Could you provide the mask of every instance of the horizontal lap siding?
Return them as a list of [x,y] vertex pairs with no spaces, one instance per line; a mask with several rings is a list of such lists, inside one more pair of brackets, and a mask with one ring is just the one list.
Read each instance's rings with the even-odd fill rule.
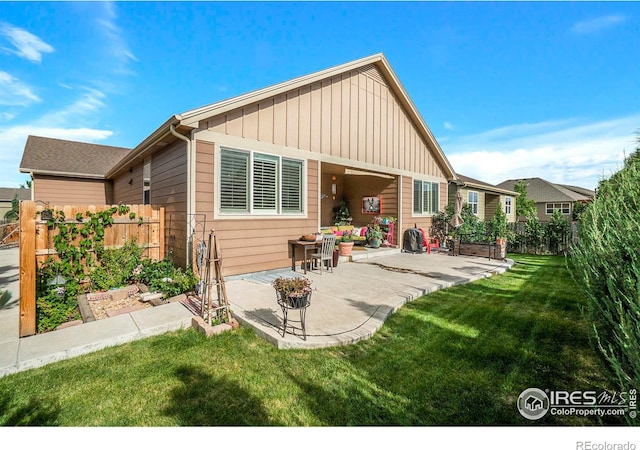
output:
[[142,186],[143,166],[141,162],[140,164],[130,167],[129,171],[120,174],[113,179],[114,191],[114,203],[133,204],[141,204],[143,200]]
[[113,192],[112,185],[110,180],[96,180],[34,175],[34,200],[45,202],[52,204],[107,204],[112,203]]
[[205,238],[209,235],[211,229],[215,229],[223,258],[222,267],[225,275],[231,275],[286,267],[290,265],[287,241],[318,230],[318,162],[313,160],[307,161],[307,217],[291,217],[266,218],[249,217],[245,219],[214,219],[215,195],[214,167],[215,163],[215,147],[213,143],[198,141],[196,147],[196,209],[200,220],[206,220]]
[[[183,266],[187,264],[186,260],[187,220],[187,166],[186,143],[179,142],[171,146],[157,151],[151,155],[151,165],[150,200],[151,204],[165,207],[165,242],[166,246],[165,254],[170,255],[176,264]],[[118,175],[114,180],[114,203],[142,203],[143,197],[143,169],[144,163],[140,162],[130,167],[130,169]]]
[[150,202],[155,205],[161,205],[165,207],[165,241],[174,262],[182,267],[189,264],[186,260],[187,230],[187,158],[186,143],[180,141],[174,145],[152,155],[151,162],[151,191]]

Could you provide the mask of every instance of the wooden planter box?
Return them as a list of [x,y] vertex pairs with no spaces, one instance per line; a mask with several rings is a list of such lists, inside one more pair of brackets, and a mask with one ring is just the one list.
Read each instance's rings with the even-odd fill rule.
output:
[[490,259],[506,259],[506,241],[504,241],[499,245],[494,242],[492,243],[466,243],[455,241],[454,254],[471,256],[486,257]]

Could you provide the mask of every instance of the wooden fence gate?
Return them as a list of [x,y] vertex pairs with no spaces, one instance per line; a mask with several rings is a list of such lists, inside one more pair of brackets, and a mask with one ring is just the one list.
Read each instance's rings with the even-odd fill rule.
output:
[[[112,208],[114,205],[42,205],[32,201],[21,201],[20,206],[19,222],[20,226],[19,248],[20,260],[20,317],[19,336],[23,337],[36,334],[36,272],[38,267],[51,256],[55,257],[56,253],[53,244],[53,239],[57,232],[55,224],[50,230],[42,216],[43,210],[63,211],[67,223],[81,224],[86,218],[86,212],[95,213]],[[144,249],[143,256],[159,260],[164,258],[165,244],[164,239],[165,227],[164,223],[165,213],[164,208],[150,205],[126,205],[130,211],[124,215],[114,214],[114,224],[105,228],[104,243],[105,248],[118,248],[135,238],[136,244]]]

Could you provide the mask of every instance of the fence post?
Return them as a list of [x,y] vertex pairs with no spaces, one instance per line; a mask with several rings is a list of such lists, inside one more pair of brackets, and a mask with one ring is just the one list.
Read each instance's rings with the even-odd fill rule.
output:
[[159,231],[158,235],[159,245],[159,253],[158,260],[164,260],[165,254],[165,207],[161,206],[159,209]]
[[19,275],[20,297],[19,306],[20,311],[19,334],[19,338],[36,334],[36,291],[35,286],[36,278],[35,235],[35,215],[36,211],[35,202],[31,201],[21,201],[20,206],[19,218],[20,224],[20,239],[19,248],[20,262]]

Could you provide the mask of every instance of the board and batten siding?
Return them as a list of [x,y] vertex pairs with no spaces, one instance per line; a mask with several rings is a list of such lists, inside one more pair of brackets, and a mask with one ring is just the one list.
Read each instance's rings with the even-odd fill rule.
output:
[[100,205],[113,203],[113,190],[111,180],[98,180],[38,175],[34,174],[33,189],[34,200],[52,204],[91,204]]
[[369,165],[423,174],[432,177],[445,179],[444,171],[433,156],[433,152],[413,124],[410,117],[391,89],[378,69],[373,64],[304,86],[259,102],[201,121],[200,128],[275,145],[301,149],[324,155]]
[[306,217],[263,217],[249,216],[239,219],[223,219],[214,220],[215,202],[215,144],[198,140],[196,144],[196,212],[206,218],[206,235],[215,228],[223,259],[222,265],[224,276],[275,269],[290,266],[291,262],[287,241],[318,230],[319,164],[314,160],[307,160],[305,164],[307,175]]

